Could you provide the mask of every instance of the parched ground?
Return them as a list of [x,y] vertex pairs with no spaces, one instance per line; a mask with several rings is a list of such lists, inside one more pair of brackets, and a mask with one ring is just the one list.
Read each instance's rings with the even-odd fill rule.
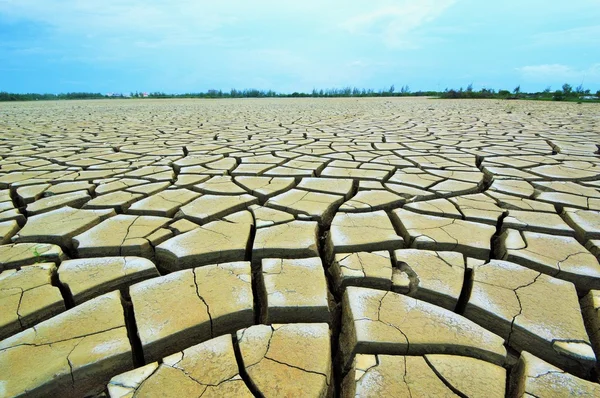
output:
[[268,99],[262,100],[168,100],[78,101],[0,104],[0,396],[121,397],[144,396],[429,397],[533,397],[600,396],[596,366],[600,347],[600,175],[600,108],[595,105],[510,101],[459,101],[424,99]]

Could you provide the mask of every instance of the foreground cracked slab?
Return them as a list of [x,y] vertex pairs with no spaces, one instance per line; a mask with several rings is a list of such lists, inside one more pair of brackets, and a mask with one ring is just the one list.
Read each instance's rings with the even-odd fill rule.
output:
[[595,366],[596,358],[587,334],[582,317],[576,290],[572,283],[554,278],[506,261],[494,260],[488,263],[475,267],[473,286],[470,297],[465,309],[464,316],[505,338],[509,345],[519,351],[524,350],[534,351],[542,358],[573,373],[587,377]]
[[[502,366],[506,359],[506,350],[503,345],[503,339],[461,316],[440,307],[396,293],[356,287],[347,287],[343,297],[342,330],[340,340],[340,348],[345,366],[349,367],[355,354],[418,355],[440,353],[468,356],[484,360]],[[446,325],[453,325],[449,329]]]
[[583,291],[600,288],[600,264],[596,258],[573,237],[551,235],[532,232],[521,232],[516,230],[508,229],[499,237],[499,250],[498,254],[501,259],[519,264],[540,272],[574,283],[577,288]]
[[577,377],[567,373],[560,369],[547,363],[526,351],[522,351],[518,364],[515,367],[511,376],[510,397],[543,397],[547,396],[566,397],[591,397],[600,395],[600,385]]
[[197,198],[201,195],[200,194],[186,189],[174,189],[170,190],[166,190],[150,196],[131,205],[127,211],[128,214],[157,216],[171,217],[178,211],[180,207]]
[[389,218],[384,211],[366,213],[338,213],[335,217],[332,222],[330,233],[330,239],[333,251],[337,253],[343,253],[363,251],[369,251],[392,250],[404,247],[405,242],[401,237],[397,235]]
[[253,195],[264,201],[268,200],[269,198],[291,189],[294,185],[294,178],[262,177],[236,177],[235,181],[248,190]]
[[95,257],[131,255],[152,258],[154,254],[153,247],[170,236],[171,232],[163,227],[171,220],[164,217],[124,215],[120,214],[106,220],[87,231],[73,238],[73,246],[80,257]]
[[226,217],[222,220],[214,221],[172,238],[162,243],[156,247],[156,254],[157,260],[161,267],[170,271],[175,271],[218,262],[241,261],[246,260],[251,231],[253,227],[253,218],[249,211],[243,211]]
[[319,256],[318,231],[318,223],[314,221],[293,221],[263,228],[257,229],[252,250],[252,258],[254,262],[259,261],[264,258],[298,258],[315,257]]
[[563,220],[558,214],[543,213],[532,211],[509,210],[507,216],[504,220],[502,225],[503,229],[514,229],[522,231],[526,231],[557,235],[571,236],[575,236],[575,231],[568,225]]
[[263,312],[261,316],[266,324],[278,323],[311,322],[330,322],[327,284],[321,259],[317,257],[303,259],[263,259],[261,264],[263,284],[260,288],[262,292]]
[[13,237],[20,229],[19,225],[16,220],[10,220],[8,221],[0,222],[0,244],[6,244],[10,243]]
[[0,245],[0,270],[5,269],[13,269],[22,266],[45,262],[59,262],[68,258],[59,246],[50,244],[38,243],[15,243],[17,244]]
[[139,257],[98,257],[69,260],[63,261],[58,272],[59,281],[70,294],[75,304],[80,304],[94,297],[113,290],[120,290],[143,280],[160,276],[155,266],[150,260]]
[[335,211],[343,201],[343,197],[335,195],[305,191],[297,189],[293,189],[269,199],[266,203],[266,206],[288,212],[304,219],[317,221],[321,224],[328,225],[331,221]]
[[30,396],[53,396],[76,397],[101,392],[108,381],[113,375],[133,368],[131,347],[128,338],[119,292],[112,292],[96,298],[37,325],[0,342],[0,368],[4,369],[0,377],[0,382],[7,397],[26,393]]
[[0,339],[4,338],[30,327],[65,310],[65,304],[59,289],[51,284],[53,276],[56,272],[56,266],[52,263],[42,263],[23,267],[19,270],[6,270],[0,274]]
[[500,398],[505,398],[506,370],[499,366],[480,360],[463,356],[447,355],[406,356],[372,355],[358,354],[355,359],[350,370],[343,380],[342,397],[450,397],[463,396],[477,398],[491,397]]
[[400,231],[404,239],[411,247],[419,249],[443,251],[459,251],[467,256],[485,260],[489,258],[490,252],[490,242],[497,229],[493,226],[460,220],[419,214],[399,209],[392,212],[392,220]]
[[182,351],[163,358],[160,365],[156,362],[116,376],[111,379],[107,387],[111,398],[119,398],[137,396],[187,397],[193,396],[212,397],[253,397],[239,374],[231,335],[224,335],[186,349]]
[[366,287],[384,290],[391,290],[392,278],[393,271],[389,251],[376,251],[372,252],[342,253],[336,254],[332,265],[329,270],[330,275],[334,280],[336,288],[340,293],[348,286],[353,286]]
[[600,291],[596,290],[591,290],[587,295],[580,300],[582,315],[584,318],[585,322],[596,356],[600,355]]
[[170,355],[185,348],[225,333],[230,333],[238,329],[252,324],[254,320],[250,264],[246,262],[236,262],[206,266],[172,273],[167,275],[141,282],[130,287],[130,294],[134,309],[135,319],[146,362],[155,361],[166,355]]
[[30,217],[25,225],[12,240],[16,242],[31,242],[52,243],[67,248],[72,248],[72,238],[99,224],[101,222],[117,214],[112,209],[98,210],[89,210],[75,209],[67,206],[48,212],[38,215]]
[[465,261],[462,253],[452,252],[440,252],[411,249],[395,250],[394,254],[396,265],[400,272],[406,273],[409,279],[409,290],[405,294],[450,310],[454,312],[463,288],[463,283],[465,279]]
[[567,224],[569,224],[575,231],[576,236],[580,242],[584,243],[591,239],[600,239],[600,212],[596,211],[588,211],[577,209],[573,209],[565,208],[563,212],[563,216]]
[[203,224],[208,222],[217,220],[231,214],[241,211],[254,204],[258,204],[258,199],[250,195],[244,194],[245,195],[227,196],[211,195],[207,194],[196,199],[182,207],[176,215],[177,218],[185,218],[191,221],[199,224]]
[[330,336],[328,324],[301,324],[269,325],[258,325],[237,331],[237,338],[244,367],[254,388],[265,396],[292,396],[315,397],[330,397],[332,393],[332,370]]
[[29,215],[34,215],[39,214],[60,208],[64,206],[69,206],[75,208],[80,208],[91,199],[87,191],[76,191],[73,192],[55,195],[44,198],[27,205],[26,210]]

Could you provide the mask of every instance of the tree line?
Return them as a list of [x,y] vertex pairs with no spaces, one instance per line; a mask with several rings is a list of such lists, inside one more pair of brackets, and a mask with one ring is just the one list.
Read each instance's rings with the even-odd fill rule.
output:
[[23,94],[11,93],[3,91],[0,91],[0,101],[25,101],[48,100],[55,100],[78,99],[95,99],[106,98],[106,96],[102,94],[98,93],[76,92],[69,93],[53,94],[47,94],[29,93]]
[[79,92],[56,94],[39,94],[35,93],[19,94],[0,91],[0,101],[24,101],[47,100],[120,98],[204,98],[208,99],[229,98],[252,98],[301,97],[326,98],[333,97],[392,97],[415,96],[427,96],[451,99],[529,99],[567,101],[598,101],[600,97],[600,90],[593,94],[581,85],[574,88],[569,84],[565,83],[560,90],[552,91],[550,87],[541,92],[523,92],[519,85],[511,91],[502,89],[497,91],[493,89],[483,88],[477,91],[469,84],[466,89],[446,89],[442,91],[411,91],[408,85],[404,85],[398,91],[393,84],[389,88],[377,90],[352,87],[321,89],[314,89],[308,93],[303,92],[279,93],[272,90],[246,89],[242,90],[234,89],[227,91],[211,89],[205,92],[194,92],[179,94],[170,94],[162,92],[118,94],[112,93],[108,94]]
[[463,98],[486,98],[509,99],[532,99],[562,101],[596,101],[600,99],[600,89],[593,95],[589,89],[585,89],[581,84],[574,88],[569,84],[565,83],[562,88],[554,91],[549,87],[540,92],[532,92],[530,93],[522,92],[520,86],[515,87],[512,92],[508,90],[500,90],[496,92],[494,89],[488,89],[484,88],[479,91],[474,91],[471,84],[465,89],[461,88],[457,90],[453,89],[447,89],[439,95],[442,98],[456,99]]

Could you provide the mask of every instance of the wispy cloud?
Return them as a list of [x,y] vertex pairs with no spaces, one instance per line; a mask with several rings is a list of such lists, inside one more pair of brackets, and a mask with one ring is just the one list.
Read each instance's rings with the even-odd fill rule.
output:
[[371,12],[354,16],[343,22],[341,26],[351,33],[378,36],[389,46],[397,48],[419,48],[418,35],[414,35],[417,29],[433,21],[441,15],[450,7],[455,4],[457,0],[423,0],[418,2],[414,1],[404,0],[393,5],[389,5],[376,9]]
[[147,1],[139,0],[133,0],[125,2],[120,0],[104,0],[100,3],[84,0],[5,0],[0,2],[0,13],[6,16],[16,18],[23,18],[40,22],[62,31],[85,31],[89,35],[96,35],[114,31],[121,33],[126,32],[137,32],[141,33],[156,32],[161,30],[174,31],[188,31],[192,32],[213,30],[223,25],[234,21],[215,14],[212,9],[202,6],[201,2],[189,0],[179,0],[172,2],[152,0]]
[[[600,25],[594,25],[590,26],[587,26],[541,33],[534,35],[533,40],[533,44],[554,46],[566,44],[571,46],[580,45],[595,45],[597,48],[600,44]],[[600,1],[598,5],[600,8]]]
[[[286,91],[352,85],[377,88],[394,84],[426,89],[485,81],[496,87],[517,84],[546,87],[567,81],[577,84],[583,79],[594,88],[600,84],[599,58],[595,49],[600,32],[598,0],[579,0],[572,2],[533,0],[525,2],[517,0],[371,0],[367,1],[323,0],[284,1],[278,0],[224,0],[218,1],[172,0],[0,0],[0,57],[3,74],[0,80],[3,89],[64,91],[84,89],[74,81],[87,81],[91,90],[111,86],[111,90],[145,89],[149,90],[178,91],[252,86]],[[528,22],[533,20],[544,21],[543,25]],[[399,56],[404,49],[410,56]],[[518,17],[512,11],[518,7]]]
[[571,66],[562,64],[550,64],[532,65],[516,68],[518,72],[520,72],[524,78],[535,81],[556,82],[556,81],[569,82],[567,81],[577,82],[583,80],[593,83],[597,83],[600,78],[600,63],[591,65],[587,68],[581,69],[575,68]]

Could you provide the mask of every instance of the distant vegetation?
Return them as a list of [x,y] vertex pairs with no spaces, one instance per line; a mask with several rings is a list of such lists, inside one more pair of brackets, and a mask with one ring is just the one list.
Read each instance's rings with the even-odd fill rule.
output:
[[0,91],[0,101],[24,101],[47,100],[54,100],[77,99],[95,99],[106,98],[106,96],[102,94],[98,93],[90,93],[80,92],[74,93],[52,94],[38,94],[34,93],[20,94],[11,93]]
[[204,92],[177,94],[169,94],[161,92],[143,93],[136,92],[127,94],[115,93],[104,94],[83,92],[59,94],[17,94],[0,91],[0,101],[24,101],[78,99],[123,98],[208,98],[216,99],[221,98],[262,98],[285,97],[312,97],[316,98],[339,97],[389,97],[422,96],[436,97],[448,99],[517,99],[594,102],[600,102],[600,90],[594,94],[580,85],[574,89],[570,84],[564,84],[560,90],[552,91],[550,87],[541,92],[534,92],[530,93],[522,92],[519,86],[512,90],[497,90],[484,88],[478,91],[473,90],[472,85],[468,85],[466,89],[446,89],[442,92],[436,91],[411,91],[407,84],[396,91],[394,84],[387,89],[376,90],[353,87],[322,89],[314,89],[309,93],[300,92],[286,93],[278,93],[272,90],[245,89],[241,90],[233,89],[229,91],[211,90]]
[[471,84],[466,89],[460,88],[459,90],[447,89],[438,95],[442,98],[485,98],[508,99],[524,99],[543,100],[566,101],[576,101],[599,102],[600,98],[600,89],[593,95],[589,89],[584,89],[582,85],[577,86],[574,90],[570,84],[565,83],[560,90],[552,91],[551,87],[547,87],[543,92],[524,93],[518,85],[512,92],[507,90],[500,90],[496,92],[494,89],[483,89],[479,91],[474,91]]

